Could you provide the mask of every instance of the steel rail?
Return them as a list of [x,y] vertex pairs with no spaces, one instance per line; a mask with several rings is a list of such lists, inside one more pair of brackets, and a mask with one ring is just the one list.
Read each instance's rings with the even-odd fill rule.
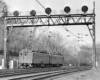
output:
[[14,69],[16,70],[12,69],[0,70],[0,79],[2,77],[6,77],[16,75],[26,74],[33,73],[33,72],[36,73],[42,72],[46,72],[52,70],[50,71],[54,71],[55,70],[53,69],[58,70],[54,68],[55,69],[49,68],[42,69],[44,68],[40,69],[42,68],[32,68],[30,69]]
[[91,67],[73,67],[71,68],[67,68],[63,70],[50,71],[46,72],[36,72],[38,73],[34,72],[29,72],[26,74],[22,73],[18,75],[13,75],[7,76],[2,78],[2,80],[9,80],[7,79],[14,80],[20,80],[31,79],[35,80],[38,79],[42,79],[50,77],[64,74],[69,73],[80,71],[87,70],[91,69]]

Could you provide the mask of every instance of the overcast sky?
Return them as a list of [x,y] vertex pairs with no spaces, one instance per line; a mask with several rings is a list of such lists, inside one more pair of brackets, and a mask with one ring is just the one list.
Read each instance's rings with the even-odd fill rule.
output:
[[[72,11],[79,9],[81,9],[82,5],[87,5],[90,11],[91,9],[92,11],[93,5],[93,0],[38,0],[44,7],[51,7],[53,11],[54,10],[58,11],[63,10],[64,7],[68,5],[69,6],[71,7]],[[36,9],[34,10],[44,12],[44,10],[36,1],[36,0],[5,0],[5,1],[8,5],[9,6],[9,10],[12,11],[18,10],[23,12],[33,10],[31,9]],[[72,32],[75,34],[80,33],[87,34],[89,35],[88,37],[84,36],[86,37],[83,36],[85,41],[89,42],[90,44],[91,42],[91,36],[90,38],[89,32],[87,27],[85,26],[68,26],[67,28]],[[96,4],[96,41],[99,42],[100,42],[100,21],[99,23],[100,19],[100,7],[99,3],[100,5],[100,0],[95,0]],[[61,29],[61,27],[60,26],[58,30],[63,30],[62,31],[62,33],[64,29],[63,28]],[[66,34],[67,34],[67,32],[63,33]]]

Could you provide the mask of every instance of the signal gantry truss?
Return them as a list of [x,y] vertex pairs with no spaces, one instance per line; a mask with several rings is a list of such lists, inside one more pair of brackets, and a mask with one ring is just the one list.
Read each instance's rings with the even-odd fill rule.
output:
[[62,14],[60,15],[43,15],[29,16],[20,16],[16,17],[12,16],[8,16],[6,17],[7,25],[7,26],[11,27],[9,26],[16,27],[34,27],[49,26],[54,26],[69,25],[89,25],[93,24],[93,20],[95,15],[93,14],[73,14],[65,15],[67,14]]

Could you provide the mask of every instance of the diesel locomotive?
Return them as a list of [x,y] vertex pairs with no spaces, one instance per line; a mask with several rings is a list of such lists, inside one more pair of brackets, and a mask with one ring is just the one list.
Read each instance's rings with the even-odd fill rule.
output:
[[22,68],[31,68],[44,67],[42,68],[47,67],[59,67],[63,66],[64,60],[64,56],[61,54],[57,55],[59,54],[51,54],[47,52],[43,51],[35,51],[24,49],[20,51],[19,54],[19,67]]

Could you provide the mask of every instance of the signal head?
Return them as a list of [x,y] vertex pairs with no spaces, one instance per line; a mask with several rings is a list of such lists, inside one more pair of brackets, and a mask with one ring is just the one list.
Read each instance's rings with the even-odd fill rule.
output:
[[20,16],[19,15],[19,11],[15,10],[17,11],[14,11],[13,15],[16,17]]
[[71,10],[69,6],[66,6],[64,9],[65,12],[67,13],[71,12],[69,11]]
[[88,7],[87,6],[83,6],[82,9],[82,10],[85,14],[88,10]]
[[36,11],[35,10],[31,10],[30,13],[31,16],[35,16],[36,15]]
[[49,8],[49,7],[45,9],[45,13],[49,15],[52,11],[51,8]]

